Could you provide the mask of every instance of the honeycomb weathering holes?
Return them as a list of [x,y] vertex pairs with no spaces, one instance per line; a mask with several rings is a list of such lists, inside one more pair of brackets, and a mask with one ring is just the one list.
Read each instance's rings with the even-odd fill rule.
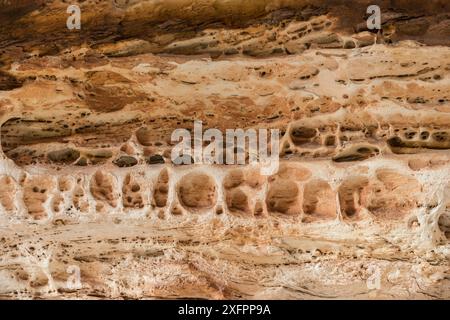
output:
[[210,209],[215,205],[217,198],[217,187],[214,178],[204,173],[198,172],[194,172],[184,175],[178,183],[177,189],[180,202],[184,207],[191,211]]
[[305,214],[307,220],[312,219],[334,219],[336,216],[336,198],[335,193],[327,182],[323,180],[316,179],[310,181],[306,183],[304,187],[303,200],[303,211]]
[[[52,0],[40,1],[22,0],[0,5],[0,105],[2,149],[7,158],[0,164],[0,261],[0,296],[10,298],[86,297],[132,299],[140,298],[249,299],[367,298],[444,299],[450,298],[448,270],[449,233],[448,187],[450,176],[449,16],[450,2],[441,0],[382,1],[380,32],[370,32],[364,13],[370,0],[269,0],[253,1],[215,0],[213,10],[202,0],[164,1],[80,1],[82,30],[66,30],[68,1]],[[192,153],[182,165],[171,157],[177,145],[171,138],[176,128],[195,133],[196,122],[202,123],[201,133],[229,129],[279,131],[280,149],[279,172],[262,175],[261,165],[199,164],[195,138],[187,137]],[[66,287],[67,266],[80,268],[81,290]],[[212,152],[223,159],[222,146]],[[244,151],[248,160],[257,153]],[[233,146],[236,156],[244,148]],[[202,138],[202,151],[208,147]]]
[[276,179],[272,184],[269,189],[266,201],[269,212],[288,214],[289,215],[295,215],[300,214],[299,193],[299,188],[297,184],[293,181],[285,179]]

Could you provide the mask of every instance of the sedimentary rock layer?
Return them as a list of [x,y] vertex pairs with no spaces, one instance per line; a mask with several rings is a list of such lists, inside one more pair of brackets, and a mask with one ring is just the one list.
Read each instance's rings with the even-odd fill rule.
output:
[[[0,296],[4,298],[204,298],[211,299],[396,298],[450,298],[450,103],[450,10],[448,1],[378,1],[382,11],[382,31],[372,32],[366,28],[366,8],[373,1],[177,1],[82,1],[82,30],[66,30],[67,4],[63,1],[0,1],[0,105],[1,139],[0,185]],[[280,133],[280,170],[268,176],[261,175],[260,165],[174,165],[171,155],[173,130],[184,128],[193,131],[195,121],[201,121],[204,129],[278,129]],[[67,285],[74,278],[74,270],[80,270],[78,286]]]

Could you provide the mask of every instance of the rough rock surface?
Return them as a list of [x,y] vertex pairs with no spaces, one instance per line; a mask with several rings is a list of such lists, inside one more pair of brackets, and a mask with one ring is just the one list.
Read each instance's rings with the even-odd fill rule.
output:
[[[0,1],[0,112],[1,134],[0,179],[0,298],[173,298],[302,299],[307,298],[450,299],[450,6],[447,0],[336,1],[314,0],[259,0],[81,1],[82,30],[67,30],[67,1]],[[179,128],[193,129],[195,119],[203,121],[203,129],[257,128],[280,129],[280,169],[272,176],[261,176],[256,165],[173,165],[170,158],[172,132]],[[382,9],[382,31],[376,33],[366,30],[366,7],[377,3]],[[79,270],[79,286],[69,286],[75,270]]]

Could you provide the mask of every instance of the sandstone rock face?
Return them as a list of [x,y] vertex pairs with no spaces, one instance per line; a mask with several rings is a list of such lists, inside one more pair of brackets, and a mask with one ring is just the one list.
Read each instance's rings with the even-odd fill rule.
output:
[[203,209],[212,208],[216,201],[216,188],[214,180],[209,176],[205,174],[201,173],[197,173],[193,172],[188,174],[181,179],[179,183],[178,190],[178,194],[181,204],[186,207],[190,208],[199,209]]
[[[450,299],[450,8],[448,0],[375,0],[381,9],[381,31],[368,30],[366,9],[373,1],[267,0],[81,1],[81,30],[67,30],[66,0],[32,1],[0,1],[0,298],[107,298],[306,299],[361,298],[384,299]],[[209,129],[279,129],[279,170],[269,175],[262,174],[260,163],[240,165],[174,164],[171,155],[175,143],[170,139],[175,129],[195,130],[195,121],[202,121],[204,132]]]

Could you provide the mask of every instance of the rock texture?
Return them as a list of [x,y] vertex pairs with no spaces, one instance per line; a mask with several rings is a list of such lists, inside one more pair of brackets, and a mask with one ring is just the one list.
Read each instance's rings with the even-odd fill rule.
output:
[[[1,132],[0,195],[0,298],[83,298],[332,299],[337,298],[412,299],[450,299],[450,6],[448,0],[334,1],[317,0],[293,1],[257,0],[81,1],[82,27],[80,31],[66,29],[67,1],[17,1],[0,1],[0,112]],[[255,165],[174,165],[171,160],[171,133],[178,128],[193,129],[195,120],[203,121],[203,129],[280,129],[280,168],[273,176],[263,176]],[[366,7],[378,3],[382,12],[382,30],[374,33],[366,28]],[[78,274],[77,286],[67,285]]]

